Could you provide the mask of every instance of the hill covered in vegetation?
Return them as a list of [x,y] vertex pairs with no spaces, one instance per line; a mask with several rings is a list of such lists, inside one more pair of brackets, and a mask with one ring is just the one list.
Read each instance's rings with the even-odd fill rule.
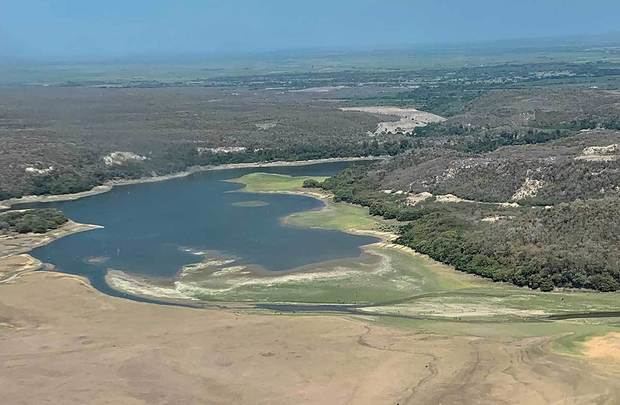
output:
[[[515,55],[498,53],[481,66],[477,56],[465,63],[421,55],[386,70],[384,54],[364,68],[326,67],[314,70],[315,58],[283,70],[256,72],[194,70],[174,72],[153,67],[152,74],[128,75],[124,67],[109,66],[98,74],[75,67],[35,78],[23,70],[0,89],[0,200],[30,194],[60,194],[86,190],[108,180],[171,174],[195,165],[376,155],[395,155],[411,149],[436,148],[466,153],[485,153],[503,146],[546,142],[572,135],[577,130],[598,127],[617,128],[620,79],[620,63],[606,52],[575,49],[568,53],[549,50],[546,60],[519,54],[515,64]],[[391,117],[342,109],[344,107],[394,106],[422,110],[447,118],[446,122],[417,128],[414,138],[397,130],[380,136],[371,136],[381,122],[390,121]],[[4,80],[12,75],[5,71]]]
[[[0,88],[0,200],[31,194],[61,194],[83,191],[110,180],[170,174],[199,165],[380,155],[393,156],[379,165],[348,170],[318,185],[333,192],[336,199],[369,206],[371,213],[403,221],[399,241],[463,271],[546,291],[555,287],[590,288],[606,291],[620,289],[618,201],[620,196],[620,63],[606,53],[575,63],[569,52],[551,60],[532,60],[521,63],[499,58],[494,63],[385,69],[332,69],[308,72],[290,71],[224,75],[175,81],[114,79],[53,80],[50,85]],[[381,106],[417,109],[444,117],[410,132],[392,124],[389,131],[376,131],[383,123],[404,118],[363,111],[382,111]],[[20,222],[20,229],[48,229],[56,223],[15,218],[4,222],[4,229],[16,230]]]
[[[439,147],[429,143],[370,168],[351,168],[319,185],[334,193],[336,199],[368,206],[372,214],[403,221],[398,242],[465,272],[536,289],[549,290],[556,288],[588,288],[603,291],[614,291],[620,288],[620,131],[605,129],[575,130],[559,139],[546,142],[500,147],[485,153],[459,151],[460,135],[452,135],[452,143]],[[434,139],[446,139],[446,134],[441,130]]]
[[418,128],[410,138],[412,149],[372,167],[351,168],[319,185],[332,192],[336,199],[368,206],[372,214],[402,221],[398,242],[463,271],[500,281],[547,291],[556,288],[586,288],[604,291],[620,290],[620,171],[620,94],[615,87],[600,89],[595,86],[537,86],[506,84],[494,88],[471,81],[461,87],[482,90],[466,101],[455,92],[451,99],[463,102],[458,109],[453,110],[446,121]]

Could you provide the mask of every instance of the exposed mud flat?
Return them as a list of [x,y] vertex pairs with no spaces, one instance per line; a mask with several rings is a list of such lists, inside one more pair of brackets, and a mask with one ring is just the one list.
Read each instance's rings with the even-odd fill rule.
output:
[[581,155],[575,157],[575,160],[582,160],[594,162],[611,162],[616,160],[620,158],[620,144],[612,144],[605,146],[592,146],[584,148]]
[[174,284],[170,285],[163,284],[159,285],[155,284],[152,280],[141,279],[118,270],[109,270],[106,275],[106,282],[114,289],[137,296],[142,297],[158,298],[164,300],[194,300],[191,296],[184,294],[176,289]]
[[204,252],[204,257],[202,261],[184,266],[175,280],[157,280],[139,277],[116,270],[108,271],[106,280],[110,286],[119,291],[145,297],[159,299],[204,300],[228,298],[237,290],[246,289],[266,289],[288,285],[313,287],[315,283],[343,281],[364,276],[377,275],[392,271],[389,258],[377,248],[386,247],[382,242],[363,247],[365,253],[361,258],[336,260],[305,266],[287,271],[269,271],[255,265],[238,265],[237,260],[220,256],[213,252]]
[[445,298],[440,302],[418,302],[414,305],[407,304],[391,306],[371,307],[367,307],[363,308],[363,312],[374,313],[403,315],[413,317],[431,319],[484,319],[488,320],[494,318],[504,317],[513,319],[515,318],[532,319],[536,317],[541,317],[548,314],[545,310],[527,310],[505,307],[500,305],[496,305],[488,300],[483,300],[479,303],[472,303],[462,302],[459,299],[451,300]]

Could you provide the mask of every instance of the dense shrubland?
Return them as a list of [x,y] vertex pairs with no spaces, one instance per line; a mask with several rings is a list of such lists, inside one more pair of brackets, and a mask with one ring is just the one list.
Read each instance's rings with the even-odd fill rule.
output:
[[447,213],[440,210],[432,210],[404,227],[398,242],[411,247],[436,259],[454,266],[459,270],[500,281],[510,282],[516,285],[551,290],[555,287],[588,288],[604,291],[614,291],[620,288],[620,222],[617,217],[620,207],[620,199],[615,198],[584,202],[580,201],[565,203],[551,209],[531,209],[495,223],[484,223],[469,221],[457,213]]
[[68,221],[62,212],[56,209],[51,208],[49,209],[36,209],[15,211],[11,211],[0,214],[0,233],[12,232],[21,233],[44,233],[50,230],[56,229]]
[[18,187],[5,187],[10,184],[0,184],[0,200],[33,194],[40,195],[74,193],[88,190],[109,180],[126,179],[134,179],[156,175],[165,175],[186,170],[193,166],[198,166],[277,161],[292,161],[347,157],[361,157],[387,155],[395,155],[411,148],[408,139],[379,141],[375,140],[344,144],[339,143],[327,144],[303,144],[271,149],[250,149],[246,151],[225,153],[199,153],[194,146],[181,146],[170,148],[150,156],[148,160],[137,162],[128,162],[121,165],[107,166],[100,161],[94,160],[78,169],[73,167],[64,168],[47,174],[31,176]]
[[380,190],[381,171],[358,167],[346,170],[337,176],[328,179],[320,186],[334,193],[335,199],[368,206],[372,214],[408,222],[401,227],[398,242],[445,263],[451,264],[458,270],[535,289],[550,290],[557,287],[574,288],[588,288],[604,291],[614,291],[620,288],[620,202],[618,196],[599,199],[577,200],[548,207],[506,207],[475,203],[438,203],[432,198],[412,206],[406,205],[404,195],[386,194]]
[[[620,157],[615,151],[608,156],[583,155],[588,147],[609,147],[620,143],[618,107],[620,94],[616,92],[573,89],[545,89],[489,91],[460,107],[460,111],[446,122],[418,128],[412,138],[413,149],[372,168],[350,168],[320,185],[334,194],[335,199],[368,206],[371,214],[403,221],[398,242],[463,271],[500,281],[547,291],[557,288],[588,288],[603,291],[620,290]],[[436,195],[452,194],[472,202],[446,203],[437,201]],[[407,203],[408,195],[429,191],[433,196],[415,204]],[[491,204],[518,201],[519,206]]]

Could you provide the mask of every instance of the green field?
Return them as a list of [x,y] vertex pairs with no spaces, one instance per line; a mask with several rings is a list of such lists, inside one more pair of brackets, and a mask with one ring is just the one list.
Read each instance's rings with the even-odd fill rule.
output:
[[314,227],[327,229],[348,230],[377,230],[381,228],[381,221],[371,217],[368,214],[368,208],[356,206],[344,203],[330,203],[323,209],[319,211],[309,211],[293,214],[286,218],[285,222],[292,225],[304,227]]

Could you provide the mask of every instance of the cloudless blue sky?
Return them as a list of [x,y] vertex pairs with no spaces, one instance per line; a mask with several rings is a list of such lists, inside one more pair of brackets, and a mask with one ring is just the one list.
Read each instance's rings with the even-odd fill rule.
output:
[[620,0],[306,0],[28,0],[0,0],[0,58],[99,58],[159,54],[199,54],[211,52],[238,52],[306,48],[371,48],[394,47],[423,43],[441,43],[606,33],[620,30]]

